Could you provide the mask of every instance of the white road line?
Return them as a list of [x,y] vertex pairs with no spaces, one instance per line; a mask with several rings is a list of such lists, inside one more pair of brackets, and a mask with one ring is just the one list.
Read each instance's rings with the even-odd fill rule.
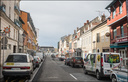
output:
[[77,79],[77,78],[71,74],[70,74],[76,81]]

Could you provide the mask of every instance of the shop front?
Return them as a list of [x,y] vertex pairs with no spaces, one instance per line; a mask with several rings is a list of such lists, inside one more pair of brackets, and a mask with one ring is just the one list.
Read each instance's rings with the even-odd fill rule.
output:
[[122,65],[125,66],[126,66],[128,57],[128,35],[127,37],[119,38],[117,38],[115,43],[110,45],[111,51],[118,53],[120,53],[120,54],[122,58]]

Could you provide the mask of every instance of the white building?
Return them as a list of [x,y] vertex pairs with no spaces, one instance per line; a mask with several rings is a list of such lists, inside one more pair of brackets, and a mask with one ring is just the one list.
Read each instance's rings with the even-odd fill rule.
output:
[[[20,3],[20,0],[6,1],[2,0],[1,2],[0,0],[0,21],[1,25],[0,23],[1,27],[0,25],[1,28],[0,28],[2,31],[2,33],[5,27],[11,28],[10,29],[10,33],[7,34],[7,37],[8,41],[7,45],[3,48],[3,45],[1,45],[1,49],[0,47],[1,53],[1,64],[2,64],[4,60],[5,62],[6,57],[11,53],[15,53],[18,52],[18,32],[20,27],[21,29],[21,22],[19,20],[20,11],[19,7]],[[1,39],[3,37],[2,35]],[[4,53],[3,51],[4,48]]]

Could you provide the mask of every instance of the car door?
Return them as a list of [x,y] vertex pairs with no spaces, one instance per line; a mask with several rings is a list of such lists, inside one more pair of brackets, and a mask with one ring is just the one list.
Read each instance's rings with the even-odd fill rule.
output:
[[86,67],[87,70],[90,70],[90,54],[87,55],[86,64],[87,64]]
[[95,71],[95,58],[96,54],[91,54],[90,57],[90,64],[89,68],[91,71]]

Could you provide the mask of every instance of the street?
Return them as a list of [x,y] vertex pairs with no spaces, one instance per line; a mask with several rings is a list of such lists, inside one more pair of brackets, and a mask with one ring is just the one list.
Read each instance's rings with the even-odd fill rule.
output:
[[96,79],[95,75],[91,74],[85,75],[82,68],[79,67],[75,68],[69,67],[71,66],[64,65],[64,61],[59,61],[56,57],[54,60],[50,57],[48,56],[38,72],[34,78],[33,81],[34,82],[50,81],[75,81],[94,82],[94,81],[97,82],[110,82],[112,81],[108,78],[104,78],[101,80],[100,81]]

